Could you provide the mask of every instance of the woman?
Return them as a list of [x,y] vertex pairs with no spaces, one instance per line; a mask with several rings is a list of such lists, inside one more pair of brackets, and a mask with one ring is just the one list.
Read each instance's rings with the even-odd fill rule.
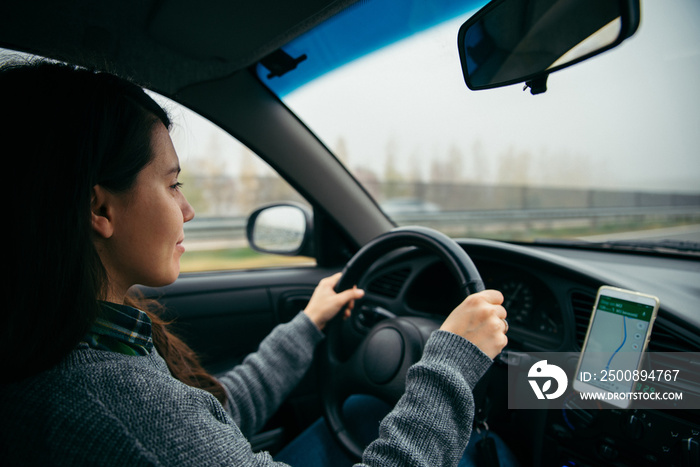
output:
[[[140,87],[110,75],[55,64],[41,63],[22,66],[5,66],[0,72],[0,90],[7,123],[3,128],[5,152],[17,164],[9,180],[11,236],[8,243],[14,254],[8,268],[12,271],[2,325],[3,383],[0,387],[0,456],[8,464],[113,465],[265,465],[274,461],[267,453],[253,453],[245,437],[258,431],[308,369],[325,323],[364,293],[359,289],[334,292],[338,274],[319,282],[307,308],[289,323],[277,327],[243,363],[218,380],[207,374],[189,348],[169,332],[162,321],[127,294],[132,285],[162,286],[176,281],[182,252],[183,226],[195,213],[180,190],[178,159],[168,133],[169,117]],[[379,437],[365,452],[364,462],[369,465],[407,464],[444,465],[457,462],[469,439],[473,407],[471,389],[506,343],[505,313],[500,292],[488,291],[472,295],[454,311],[427,343],[423,359],[409,372],[406,394],[383,422]]]

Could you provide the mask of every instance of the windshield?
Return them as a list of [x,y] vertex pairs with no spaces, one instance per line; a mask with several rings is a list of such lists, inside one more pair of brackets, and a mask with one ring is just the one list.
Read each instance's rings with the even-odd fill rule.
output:
[[[457,30],[482,2],[430,2],[439,12],[425,13],[424,2],[400,2],[407,13],[389,15],[404,18],[408,29],[388,23],[378,10],[357,13],[372,6],[392,4],[387,0],[361,3],[342,16],[284,48],[293,58],[305,54],[307,59],[283,77],[269,77],[265,67],[259,67],[261,77],[355,175],[391,219],[399,225],[427,225],[451,235],[523,241],[558,238],[597,241],[625,239],[700,241],[700,89],[700,30],[696,26],[700,13],[698,0],[642,0],[642,20],[637,34],[615,49],[550,76],[546,93],[534,96],[523,90],[523,84],[487,91],[469,91],[464,83],[457,53]],[[342,57],[328,61],[325,70],[315,61],[320,49],[325,57]],[[367,30],[385,32],[373,42],[365,36]],[[332,32],[342,38],[335,47]]]

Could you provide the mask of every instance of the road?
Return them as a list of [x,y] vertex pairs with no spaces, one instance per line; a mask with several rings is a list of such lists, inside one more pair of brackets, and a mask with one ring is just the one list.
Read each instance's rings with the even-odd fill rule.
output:
[[610,234],[580,237],[581,240],[596,242],[601,241],[632,240],[646,240],[650,241],[661,240],[669,240],[695,242],[700,243],[700,224],[691,225],[668,228],[657,229]]

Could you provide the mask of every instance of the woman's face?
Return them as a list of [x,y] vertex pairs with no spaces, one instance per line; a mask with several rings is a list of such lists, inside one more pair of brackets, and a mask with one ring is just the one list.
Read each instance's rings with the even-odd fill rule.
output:
[[179,161],[168,132],[164,125],[157,123],[152,134],[153,159],[138,175],[134,186],[127,192],[113,196],[113,233],[100,253],[108,273],[112,293],[125,292],[132,285],[160,286],[170,284],[177,279],[180,269],[180,258],[185,249],[182,243],[184,239],[183,224],[194,217],[194,211],[181,191],[178,176],[180,170]]

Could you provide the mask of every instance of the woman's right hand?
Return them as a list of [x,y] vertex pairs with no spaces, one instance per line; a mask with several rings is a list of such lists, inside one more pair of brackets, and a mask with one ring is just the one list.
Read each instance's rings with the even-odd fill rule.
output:
[[485,290],[481,292],[469,295],[461,304],[456,307],[443,323],[440,329],[460,335],[471,342],[493,360],[507,344],[506,333],[508,329],[506,318],[507,314],[505,309],[502,305],[504,298],[498,290]]
[[318,328],[322,330],[328,321],[332,319],[341,309],[345,309],[348,316],[354,305],[354,301],[358,300],[364,296],[364,291],[355,287],[338,293],[335,292],[335,288],[343,273],[337,273],[321,280],[313,293],[311,298],[304,312]]

